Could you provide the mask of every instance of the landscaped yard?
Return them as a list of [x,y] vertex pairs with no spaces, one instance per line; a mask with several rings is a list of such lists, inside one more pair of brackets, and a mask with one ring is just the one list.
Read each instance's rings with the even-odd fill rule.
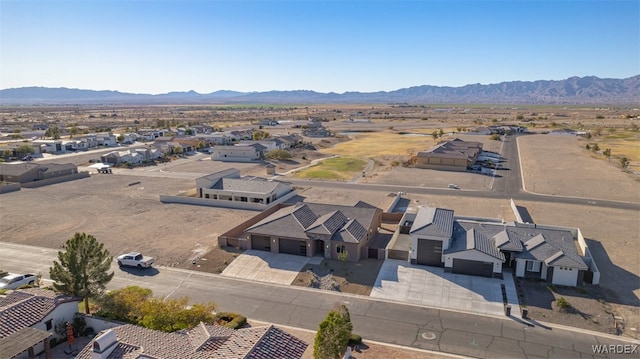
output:
[[339,260],[331,260],[325,259],[318,265],[305,265],[299,274],[292,283],[292,285],[308,287],[311,286],[316,287],[328,284],[330,281],[334,286],[333,290],[347,293],[363,295],[369,296],[374,285],[380,269],[384,261],[373,259],[363,259],[356,263],[343,262]]

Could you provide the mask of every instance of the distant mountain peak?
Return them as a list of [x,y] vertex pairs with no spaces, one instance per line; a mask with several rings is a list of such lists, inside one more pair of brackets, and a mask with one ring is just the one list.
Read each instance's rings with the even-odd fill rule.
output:
[[97,91],[65,88],[27,87],[0,90],[0,105],[75,104],[81,105],[86,104],[158,104],[273,103],[423,103],[471,103],[520,104],[637,104],[640,100],[640,74],[626,79],[599,78],[594,76],[572,77],[561,80],[515,81],[484,85],[478,83],[457,87],[422,85],[390,91],[366,92],[322,93],[311,90],[298,90],[255,92],[240,92],[228,90],[221,90],[206,94],[201,94],[193,90],[185,92],[172,92],[157,95],[143,94],[134,94],[108,90]]

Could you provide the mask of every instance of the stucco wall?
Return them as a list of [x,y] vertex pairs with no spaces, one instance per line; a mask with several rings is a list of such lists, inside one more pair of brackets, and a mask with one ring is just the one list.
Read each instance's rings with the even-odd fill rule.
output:
[[46,179],[42,180],[23,183],[20,185],[24,188],[35,188],[53,184],[61,183],[63,182],[90,177],[89,172],[80,172],[75,174]]

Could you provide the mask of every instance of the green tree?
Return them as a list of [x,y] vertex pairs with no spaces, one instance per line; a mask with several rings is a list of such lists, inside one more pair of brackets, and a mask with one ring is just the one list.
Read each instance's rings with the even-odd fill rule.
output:
[[592,148],[591,146],[592,151],[596,152],[600,150],[599,146],[596,142],[596,144],[593,144]]
[[19,158],[26,155],[35,153],[35,151],[34,147],[28,144],[22,144],[16,148],[16,152]]
[[13,151],[9,149],[4,149],[2,153],[3,157],[5,160],[9,160],[13,155]]
[[438,131],[439,138],[440,136],[441,138],[444,134],[443,128],[442,130],[441,127]]
[[269,151],[264,156],[268,159],[283,160],[289,159],[293,156],[289,153],[289,151],[278,149],[277,150],[273,150]]
[[50,126],[45,132],[45,137],[49,137],[55,139],[60,139],[60,131],[58,127],[56,126]]
[[603,155],[607,157],[608,159],[611,155],[611,150],[612,149],[608,148],[603,151]]
[[143,317],[140,323],[146,328],[170,332],[194,327],[201,322],[206,322],[211,323],[214,316],[212,312],[216,307],[214,303],[200,304],[196,304],[187,309],[188,297],[184,297],[177,299],[169,299],[165,300],[157,298],[146,300],[142,306],[142,311]]
[[314,358],[320,358],[324,359],[333,358],[339,358],[345,350],[349,340],[353,327],[347,307],[344,305],[339,305],[329,312],[323,322],[320,323],[314,342]]
[[101,315],[113,319],[137,324],[141,321],[143,316],[142,307],[144,303],[151,297],[152,293],[151,289],[134,286],[131,286],[109,292],[99,299],[100,311]]
[[54,261],[52,266],[49,270],[50,277],[54,282],[54,289],[69,295],[78,296],[84,298],[85,304],[85,313],[89,315],[89,298],[101,295],[104,291],[106,284],[114,277],[114,272],[108,273],[113,258],[109,254],[108,250],[104,249],[104,245],[97,241],[95,237],[82,233],[75,233],[73,237],[65,242],[66,252],[58,251],[58,261]]
[[120,135],[116,137],[116,141],[119,142],[119,143],[124,141],[125,139],[124,135]]
[[70,138],[71,138],[75,135],[79,133],[79,130],[75,124],[69,129]]
[[628,168],[630,164],[630,160],[626,157],[621,157],[619,161],[620,161],[621,167],[623,170]]
[[431,134],[434,140],[438,138],[438,132],[434,130]]

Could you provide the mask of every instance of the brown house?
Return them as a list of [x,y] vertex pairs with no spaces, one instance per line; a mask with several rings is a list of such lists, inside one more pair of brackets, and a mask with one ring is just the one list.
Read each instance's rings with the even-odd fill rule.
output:
[[456,138],[456,139],[443,142],[426,151],[419,152],[410,160],[413,166],[419,168],[443,170],[456,171],[466,171],[468,167],[472,166],[475,162],[482,150],[482,143],[476,142],[464,141]]
[[77,166],[73,164],[56,164],[52,163],[48,164],[22,163],[10,164],[0,164],[0,181],[18,183],[24,183],[52,178],[69,175],[76,174],[78,173]]
[[300,202],[293,206],[286,207],[281,209],[246,229],[248,249],[261,250],[311,257],[320,254],[325,258],[338,259],[344,254],[348,261],[354,262],[367,257],[367,249],[370,241],[377,233],[377,229],[381,224],[382,210],[378,208],[360,202],[352,206]]

